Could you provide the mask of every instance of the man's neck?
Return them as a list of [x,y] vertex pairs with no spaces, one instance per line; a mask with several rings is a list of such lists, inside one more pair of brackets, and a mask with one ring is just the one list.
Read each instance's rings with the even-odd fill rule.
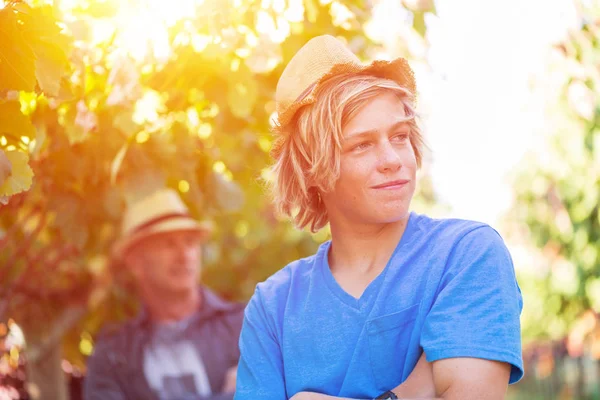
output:
[[405,231],[409,217],[409,214],[397,222],[378,225],[347,226],[346,224],[331,223],[332,243],[329,259],[330,267],[333,273],[346,272],[360,274],[368,274],[377,273],[383,269],[397,246]]
[[194,314],[200,308],[202,300],[198,289],[184,292],[162,296],[155,293],[145,297],[144,302],[148,310],[151,319],[156,322],[163,322],[180,321]]

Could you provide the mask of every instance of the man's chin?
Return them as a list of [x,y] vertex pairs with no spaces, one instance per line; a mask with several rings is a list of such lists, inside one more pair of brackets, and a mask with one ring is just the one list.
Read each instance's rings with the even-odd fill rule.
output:
[[373,218],[374,222],[380,224],[384,224],[395,223],[400,222],[407,219],[409,215],[409,211],[408,208],[403,207],[401,208],[393,209],[385,211],[379,214]]
[[197,290],[197,285],[195,284],[192,285],[188,283],[171,282],[169,285],[165,285],[162,290],[165,294],[178,295],[184,295],[188,294]]

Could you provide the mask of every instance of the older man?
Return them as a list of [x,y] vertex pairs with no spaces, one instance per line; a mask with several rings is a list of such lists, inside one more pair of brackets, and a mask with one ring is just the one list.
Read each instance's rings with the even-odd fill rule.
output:
[[84,390],[85,400],[149,399],[172,400],[217,400],[232,399],[235,388],[235,372],[239,354],[237,344],[243,316],[243,305],[225,302],[199,283],[201,264],[201,244],[210,231],[207,227],[191,218],[185,205],[173,190],[160,190],[134,204],[126,212],[122,237],[115,246],[114,253],[130,271],[134,278],[143,307],[140,315],[99,338],[93,355],[89,361]]

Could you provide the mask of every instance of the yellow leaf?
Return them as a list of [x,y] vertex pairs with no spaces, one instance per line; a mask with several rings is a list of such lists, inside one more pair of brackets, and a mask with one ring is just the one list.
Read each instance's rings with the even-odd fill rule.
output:
[[31,48],[35,56],[35,75],[39,85],[46,94],[52,96],[59,96],[61,85],[61,79],[65,72],[68,62],[67,53],[70,47],[70,39],[61,33],[61,29],[58,25],[54,10],[51,6],[45,5],[40,7],[30,8],[26,11],[21,13],[20,19],[24,26],[23,33],[23,37]]
[[1,150],[0,151],[0,186],[11,174],[12,170],[12,166],[5,153]]
[[0,187],[0,196],[8,196],[28,190],[32,184],[33,172],[28,163],[29,158],[27,154],[19,151],[13,151],[5,153],[12,166],[12,171],[10,176],[4,181]]
[[37,46],[34,51],[36,55],[35,66],[36,67],[35,74],[39,85],[46,94],[54,97],[59,95],[61,87],[61,79],[65,72],[67,59],[64,53],[58,47],[49,43],[44,46]]
[[31,139],[36,138],[36,131],[29,118],[21,113],[20,101],[8,101],[4,102],[0,101],[0,132],[10,134],[14,137],[18,138],[22,136],[25,136]]
[[0,47],[0,89],[33,91],[35,86],[35,56],[28,42],[23,38],[22,33],[16,17],[11,7],[0,9],[0,35],[2,38],[2,44]]

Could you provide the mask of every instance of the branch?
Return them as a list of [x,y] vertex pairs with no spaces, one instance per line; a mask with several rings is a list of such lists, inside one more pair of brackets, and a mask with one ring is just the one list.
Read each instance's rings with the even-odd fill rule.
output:
[[34,214],[40,211],[40,207],[35,207],[20,221],[15,221],[9,229],[5,234],[0,240],[0,250],[5,247],[11,237],[19,227],[20,225],[24,225]]
[[[0,319],[8,308],[11,298],[17,289],[21,293],[34,298],[41,298],[45,296],[55,295],[57,292],[43,291],[38,288],[32,288],[24,284],[26,278],[32,271],[36,261],[42,258],[40,254],[46,253],[46,250],[41,250],[28,264],[25,270],[9,287],[0,301]],[[45,266],[45,272],[47,272],[55,270],[61,262],[65,260],[71,255],[77,255],[77,250],[71,245],[65,245]],[[46,249],[51,248],[50,244]]]
[[[24,283],[26,278],[32,271],[36,262],[42,258],[41,254],[47,253],[46,249],[50,248],[51,251],[52,244],[41,250],[37,254],[33,259],[29,259],[27,266],[18,278],[15,279],[6,291],[2,299],[0,299],[0,316],[1,318],[8,308],[12,296],[17,288],[19,291],[30,295],[34,293],[39,297],[44,296],[39,289],[35,290],[25,287]],[[70,245],[66,245],[62,249],[52,260],[52,261],[46,264],[47,268],[51,271],[55,269],[59,265],[61,261],[65,260],[70,254],[77,254],[76,250]]]
[[43,303],[45,304],[50,303],[63,305],[67,303],[67,306],[74,305],[84,304],[90,293],[89,287],[85,286],[77,286],[69,290],[64,289],[44,290],[39,287],[34,287],[22,285],[17,288],[17,294],[26,298],[27,303]]
[[[46,225],[47,213],[45,212],[41,212],[41,217],[36,227],[33,232],[26,236],[19,248],[13,253],[11,257],[7,262],[4,267],[6,271],[10,270],[13,266],[16,261],[24,252],[30,248],[31,243],[37,236],[42,229]],[[4,280],[4,276],[0,275],[0,280]],[[30,266],[26,267],[29,269]]]
[[[61,261],[66,260],[68,256],[76,254],[72,245],[66,245],[60,248],[60,240],[55,238],[53,241],[33,255],[25,255],[27,264],[31,266],[28,272],[30,276],[27,278],[22,276],[19,283],[22,284],[25,279],[36,282],[33,286],[39,282],[39,279],[36,279],[36,275],[38,276],[42,275],[43,276],[56,270]],[[44,266],[42,273],[34,274],[33,271],[34,266],[40,264]],[[52,253],[56,256],[51,257]]]
[[33,254],[25,254],[27,264],[35,265],[41,262],[46,265],[48,264],[49,256],[54,251],[58,249],[60,244],[60,239],[54,238],[48,245],[40,249],[37,253]]

